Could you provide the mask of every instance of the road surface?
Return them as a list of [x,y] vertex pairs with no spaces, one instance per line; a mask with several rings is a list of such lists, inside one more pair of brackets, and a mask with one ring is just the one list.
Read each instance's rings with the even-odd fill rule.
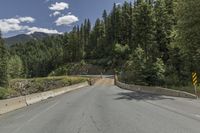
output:
[[47,100],[7,114],[0,116],[0,133],[200,133],[200,101],[188,99],[146,94],[133,92],[121,89],[113,85],[113,79],[103,79],[94,86],[88,87]]

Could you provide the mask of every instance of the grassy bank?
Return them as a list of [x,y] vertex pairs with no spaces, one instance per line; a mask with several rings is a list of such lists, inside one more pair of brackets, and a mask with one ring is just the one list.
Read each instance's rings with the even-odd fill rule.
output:
[[[169,87],[168,88],[175,90],[184,91],[190,93],[195,94],[195,91],[193,86],[186,86],[182,87],[173,86]],[[197,86],[197,95],[200,96],[200,86]]]
[[8,97],[13,97],[18,94],[14,89],[8,88],[4,88],[0,87],[0,100],[3,99],[10,98]]
[[23,79],[16,79],[10,80],[9,84],[9,88],[0,88],[0,99],[10,98],[14,97],[27,95],[31,94],[36,93],[47,91],[63,87],[68,86],[79,83],[83,82],[88,81],[88,78],[82,77],[76,77],[61,76],[57,77],[47,77],[41,78]]
[[50,73],[49,76],[55,76],[70,75],[78,75],[93,74],[101,74],[104,70],[103,68],[99,66],[95,66],[90,64],[87,64],[83,62],[79,63],[70,63],[66,65],[64,65],[58,68]]
[[65,65],[59,67],[50,73],[49,76],[55,76],[72,75],[100,75],[102,73],[108,75],[114,74],[114,72],[112,68],[105,67],[100,65],[89,64],[84,62],[83,60],[82,62],[76,63],[69,63]]
[[[180,86],[182,85],[178,86],[166,85],[158,85],[158,86],[174,90],[183,91],[193,94],[195,94],[194,86],[190,85],[189,84],[188,82],[188,86]],[[128,77],[127,79],[127,77],[123,78],[125,77],[121,78],[119,75],[118,77],[119,81],[120,81],[127,84],[134,84],[138,85],[149,86],[148,83],[144,82],[141,82],[137,84],[132,80],[129,79],[132,79]],[[197,94],[200,98],[200,85],[198,86],[197,87]]]

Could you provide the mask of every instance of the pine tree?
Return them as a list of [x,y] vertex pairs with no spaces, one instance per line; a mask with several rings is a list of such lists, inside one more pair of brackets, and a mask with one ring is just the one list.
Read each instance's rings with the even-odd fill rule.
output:
[[156,59],[155,56],[157,50],[155,44],[155,21],[153,15],[153,9],[152,5],[149,4],[143,0],[140,1],[139,0],[135,8],[134,15],[134,30],[135,34],[134,36],[136,47],[140,47],[144,50],[146,59],[154,60]]
[[104,26],[104,22],[99,19],[97,19],[95,23],[95,25],[91,34],[91,38],[90,42],[92,46],[93,45],[92,55],[90,55],[94,57],[92,58],[103,58],[104,54],[103,52],[105,48],[104,45],[105,47],[105,35]]
[[133,17],[132,12],[133,14],[132,8],[132,4],[127,2],[126,1],[122,7],[122,18],[121,27],[122,25],[121,32],[121,44],[125,44],[124,45],[128,44],[130,46],[132,45],[133,41],[132,42],[133,38]]
[[170,44],[169,44],[170,42],[168,41],[169,35],[167,20],[168,22],[168,16],[167,12],[168,13],[166,9],[165,2],[164,0],[157,0],[155,3],[154,11],[155,15],[155,26],[156,36],[155,34],[156,41],[158,48],[158,54],[157,52],[158,58],[162,58],[164,62],[168,62],[167,61],[169,57],[168,52],[168,48]]
[[106,35],[110,38],[108,38],[109,42],[112,46],[113,49],[116,42],[117,43],[121,43],[121,27],[122,17],[121,12],[122,14],[121,10],[121,6],[120,5],[116,5],[116,3],[114,3],[113,8],[110,14],[109,22],[108,22],[109,24],[108,25],[109,31],[107,32],[110,32]]
[[105,11],[104,9],[102,17],[105,24],[107,23],[107,17],[108,17],[106,9]]
[[16,55],[12,56],[11,56],[8,61],[8,68],[7,72],[8,70],[8,75],[9,79],[20,78],[22,78],[24,73],[24,70],[23,63],[20,57]]
[[199,55],[200,51],[199,45],[200,43],[200,37],[199,39],[200,33],[200,2],[197,0],[191,0],[193,1],[185,0],[177,0],[176,14],[178,22],[177,20],[176,32],[177,30],[176,42],[186,54],[187,55],[187,59],[184,60],[187,61],[187,65],[189,68],[190,69],[187,71],[193,72],[191,71],[196,71],[200,72],[200,67],[199,69],[200,61]]
[[73,29],[69,34],[69,47],[72,59],[71,57],[71,61],[80,61],[82,58],[82,48],[80,42],[80,31],[78,26],[74,26]]
[[0,35],[0,86],[6,86],[8,84],[7,75],[7,51],[4,45],[4,42],[2,38],[1,37],[1,32]]
[[91,23],[89,19],[86,19],[84,23],[83,25],[82,23],[82,26],[81,31],[82,29],[83,43],[84,41],[82,48],[83,46],[83,57],[85,58],[86,55],[90,53],[89,49],[90,49],[89,43],[91,28]]
[[104,25],[105,37],[105,44],[104,48],[105,46],[104,52],[104,56],[108,58],[112,56],[112,51],[114,44],[113,45],[114,41],[114,30],[111,28],[113,28],[112,21],[112,16],[111,14],[113,13],[107,14],[107,13],[104,9],[103,18]]

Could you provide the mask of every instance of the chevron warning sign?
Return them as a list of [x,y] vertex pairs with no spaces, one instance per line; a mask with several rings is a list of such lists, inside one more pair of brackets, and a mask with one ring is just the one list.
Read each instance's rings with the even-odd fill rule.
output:
[[194,72],[192,74],[192,82],[194,86],[196,86],[198,82],[197,77],[198,79],[197,74],[198,73]]

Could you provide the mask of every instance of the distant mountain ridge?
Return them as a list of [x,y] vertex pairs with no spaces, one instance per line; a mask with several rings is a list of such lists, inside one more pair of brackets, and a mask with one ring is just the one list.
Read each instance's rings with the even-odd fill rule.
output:
[[11,46],[18,43],[25,43],[31,40],[40,40],[53,35],[57,35],[55,34],[49,34],[41,32],[34,32],[34,33],[29,35],[27,34],[21,34],[11,37],[3,39],[5,40],[5,42],[6,46],[10,47]]

